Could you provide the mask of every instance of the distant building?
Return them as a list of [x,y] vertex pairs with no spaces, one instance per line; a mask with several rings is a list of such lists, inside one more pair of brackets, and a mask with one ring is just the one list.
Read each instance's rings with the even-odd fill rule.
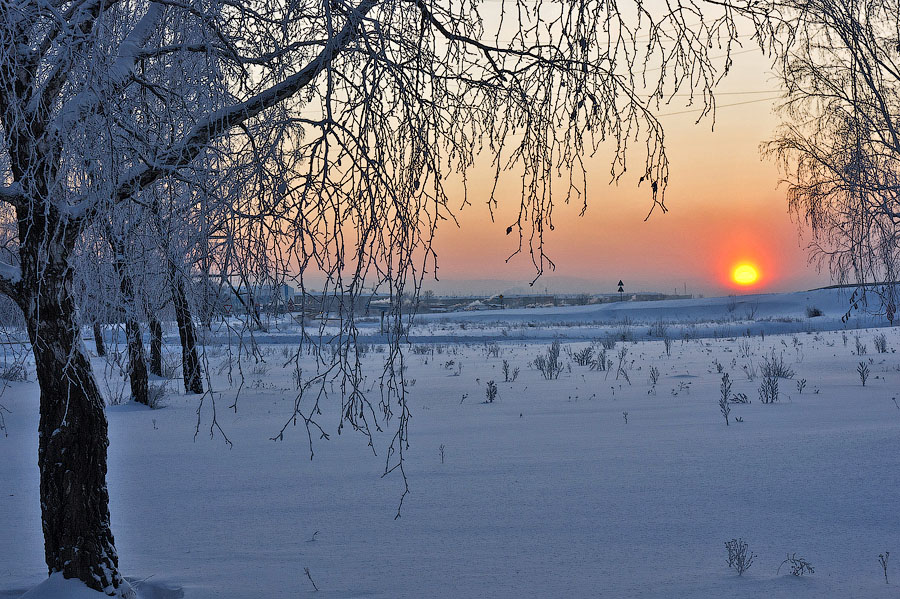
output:
[[241,286],[237,288],[237,292],[242,301],[236,303],[252,306],[259,310],[279,312],[288,310],[289,303],[295,303],[293,300],[297,294],[294,288],[287,284],[283,283],[277,285],[263,284],[255,286]]

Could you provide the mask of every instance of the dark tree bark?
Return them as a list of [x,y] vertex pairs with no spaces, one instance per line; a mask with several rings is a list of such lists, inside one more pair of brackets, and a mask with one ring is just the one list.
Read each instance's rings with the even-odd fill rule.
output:
[[203,394],[203,389],[201,371],[196,346],[196,339],[193,321],[180,272],[175,264],[170,262],[169,274],[171,290],[182,349],[182,361],[183,377],[185,392],[191,394]]
[[129,356],[129,366],[128,371],[131,389],[132,401],[149,406],[149,381],[145,355],[140,325],[135,315],[134,286],[126,265],[123,251],[110,239],[115,254],[114,265],[119,280],[121,293],[125,310],[125,322],[127,349]]
[[[108,436],[103,399],[83,349],[73,292],[72,273],[68,261],[77,233],[54,209],[44,212],[22,207],[18,211],[22,243],[19,250],[22,269],[22,281],[3,291],[15,298],[24,314],[35,360],[37,377],[40,387],[39,462],[42,524],[46,562],[49,574],[60,572],[67,578],[77,578],[93,589],[110,593],[126,584],[118,571],[118,559],[111,530],[106,481]],[[55,231],[49,239],[40,239],[29,230]]]
[[97,322],[93,322],[93,332],[97,354],[100,357],[104,357],[106,354],[105,346],[104,344],[101,325]]
[[163,376],[162,359],[162,341],[163,333],[162,326],[158,319],[148,310],[148,317],[150,333],[150,373],[159,376]]

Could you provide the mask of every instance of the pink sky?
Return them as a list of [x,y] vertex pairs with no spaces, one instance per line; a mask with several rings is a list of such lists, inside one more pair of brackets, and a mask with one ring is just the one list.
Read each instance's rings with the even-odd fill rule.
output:
[[[645,186],[638,189],[632,179],[624,179],[616,186],[608,185],[609,157],[597,156],[589,161],[588,212],[579,219],[579,206],[558,205],[554,210],[555,231],[547,234],[547,252],[558,266],[548,279],[553,290],[564,291],[565,283],[554,284],[552,279],[577,278],[600,293],[613,291],[619,279],[625,280],[627,289],[671,292],[686,286],[689,293],[713,295],[808,289],[830,283],[828,276],[807,263],[808,231],[802,236],[787,212],[784,185],[778,186],[781,177],[775,164],[760,155],[760,144],[773,136],[778,121],[773,112],[774,101],[758,102],[779,94],[751,93],[778,89],[762,57],[747,53],[736,56],[734,70],[722,84],[714,132],[708,119],[695,126],[696,113],[664,116],[670,163],[670,182],[666,197],[667,215],[658,211],[644,223],[650,204]],[[499,218],[491,224],[483,195],[470,191],[472,204],[459,215],[460,229],[445,225],[437,234],[441,284],[425,285],[443,292],[453,289],[454,282],[497,279],[497,292],[502,292],[511,282],[528,283],[535,273],[527,256],[521,256],[506,264],[505,259],[515,248],[515,238],[505,236],[505,227],[512,221],[518,193],[516,173],[507,176],[503,195],[512,200],[501,205]],[[733,267],[743,259],[758,265],[760,280],[755,286],[740,288],[729,280]],[[686,110],[683,104],[662,107],[660,115]],[[737,106],[724,106],[750,100],[756,102]]]

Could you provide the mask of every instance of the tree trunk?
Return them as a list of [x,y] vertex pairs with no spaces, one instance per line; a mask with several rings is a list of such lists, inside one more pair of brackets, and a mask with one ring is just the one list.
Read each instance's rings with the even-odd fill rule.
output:
[[106,481],[108,436],[103,401],[87,358],[83,352],[71,283],[71,272],[64,266],[46,265],[23,278],[20,304],[24,313],[35,359],[37,377],[40,387],[39,457],[41,506],[46,560],[49,573],[61,572],[65,578],[78,578],[91,588],[109,593],[125,584],[118,570],[118,559],[111,530]]
[[149,406],[149,380],[140,326],[138,321],[129,315],[126,320],[126,336],[129,359],[129,366],[128,371],[132,397],[132,401]]
[[183,377],[185,393],[202,394],[203,390],[202,378],[196,346],[194,326],[182,279],[178,270],[174,263],[170,263],[170,285],[182,349],[182,357]]
[[101,325],[97,322],[93,322],[93,332],[95,343],[97,355],[100,357],[104,357],[106,354],[105,346],[104,344]]
[[130,382],[132,401],[149,406],[149,385],[148,374],[141,331],[139,323],[135,316],[134,285],[127,268],[121,248],[117,248],[117,244],[110,240],[116,257],[114,261],[114,267],[119,279],[120,289],[125,310],[125,322],[127,349],[129,356],[129,364],[128,373]]
[[162,342],[163,332],[161,324],[157,318],[148,311],[148,315],[150,334],[150,373],[159,376],[163,376],[162,357]]

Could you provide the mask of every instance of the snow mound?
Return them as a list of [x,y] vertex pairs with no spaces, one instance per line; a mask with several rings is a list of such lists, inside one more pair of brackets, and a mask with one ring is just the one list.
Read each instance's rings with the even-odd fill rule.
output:
[[[54,573],[44,581],[21,596],[21,599],[106,599],[110,595],[88,588],[81,580],[64,578],[62,573]],[[126,581],[114,597],[124,599],[182,599],[184,595],[183,589],[169,585],[131,579]]]

